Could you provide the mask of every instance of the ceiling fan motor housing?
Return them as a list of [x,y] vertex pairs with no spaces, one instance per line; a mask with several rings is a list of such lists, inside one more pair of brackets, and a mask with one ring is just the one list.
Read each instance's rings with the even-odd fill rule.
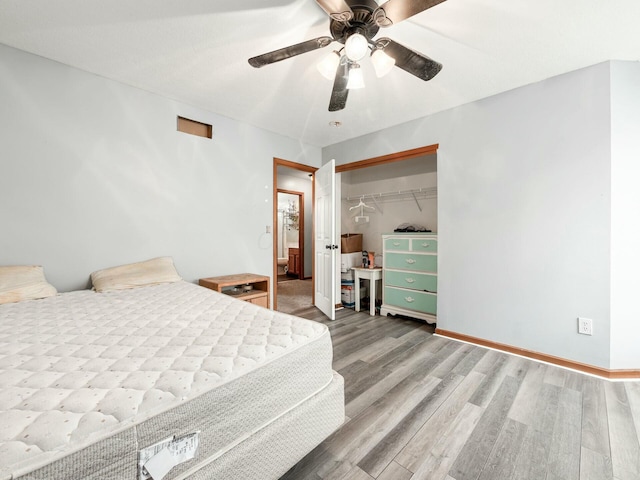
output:
[[333,38],[340,43],[344,44],[349,36],[355,33],[359,33],[365,36],[369,41],[379,32],[379,26],[375,24],[373,13],[378,7],[376,0],[347,0],[346,2],[353,12],[353,18],[345,23],[332,18],[330,21],[330,31]]

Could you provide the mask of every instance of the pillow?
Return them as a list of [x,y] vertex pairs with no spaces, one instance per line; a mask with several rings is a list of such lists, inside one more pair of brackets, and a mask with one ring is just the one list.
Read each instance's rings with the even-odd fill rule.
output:
[[152,285],[177,282],[183,279],[178,275],[171,257],[159,257],[150,260],[108,268],[94,272],[90,275],[95,291],[102,292],[112,290],[120,290]]
[[0,266],[0,304],[13,303],[25,300],[47,298],[57,294],[56,288],[47,282],[44,275],[44,271],[42,266]]

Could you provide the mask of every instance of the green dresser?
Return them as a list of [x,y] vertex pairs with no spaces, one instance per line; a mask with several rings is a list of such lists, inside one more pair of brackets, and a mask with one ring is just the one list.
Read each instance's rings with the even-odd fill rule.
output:
[[430,323],[436,323],[437,307],[437,235],[432,233],[396,233],[382,235],[383,253],[383,303],[381,309],[381,315],[396,314],[422,319]]

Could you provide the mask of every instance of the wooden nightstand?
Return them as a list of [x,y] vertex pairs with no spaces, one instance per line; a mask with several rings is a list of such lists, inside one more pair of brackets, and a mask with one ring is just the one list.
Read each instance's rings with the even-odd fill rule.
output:
[[[199,279],[199,285],[234,297],[263,307],[270,308],[269,296],[270,294],[270,277],[248,273],[205,278]],[[240,293],[232,293],[235,286],[242,287],[246,285],[250,285],[254,288],[248,291],[244,291]]]

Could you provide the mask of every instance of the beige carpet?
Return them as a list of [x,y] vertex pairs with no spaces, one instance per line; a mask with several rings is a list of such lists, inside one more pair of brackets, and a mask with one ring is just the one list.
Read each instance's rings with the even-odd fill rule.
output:
[[277,310],[286,313],[296,313],[297,311],[305,309],[312,305],[312,282],[310,278],[307,280],[290,280],[282,282],[278,282],[277,287]]

